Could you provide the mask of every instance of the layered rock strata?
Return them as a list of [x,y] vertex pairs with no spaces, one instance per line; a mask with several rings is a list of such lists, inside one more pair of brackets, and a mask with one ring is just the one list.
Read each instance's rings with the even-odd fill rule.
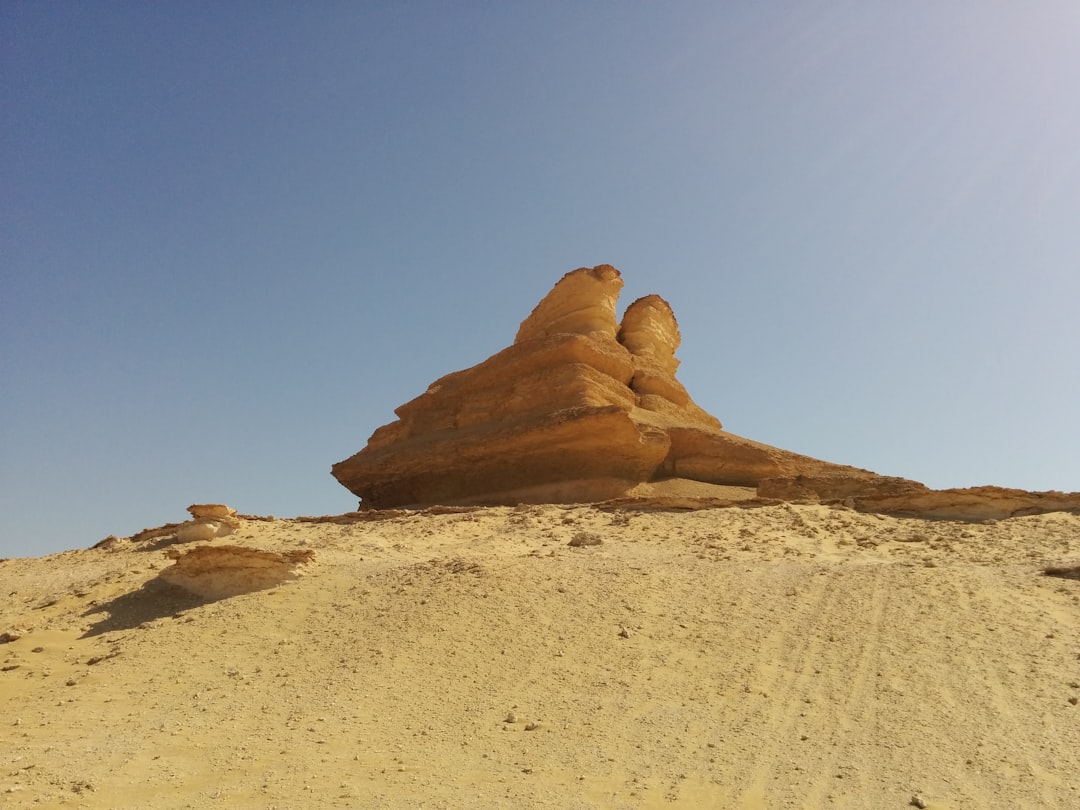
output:
[[180,525],[177,531],[177,541],[181,543],[202,542],[231,534],[240,526],[237,511],[223,504],[192,504],[187,510],[192,516],[193,520]]
[[993,486],[933,490],[923,487],[921,491],[888,494],[871,491],[861,492],[851,497],[847,503],[860,511],[939,519],[976,521],[997,520],[1053,512],[1068,512],[1080,514],[1080,493],[1067,493],[1055,491],[1036,492]]
[[158,574],[161,580],[194,593],[206,599],[218,599],[274,587],[284,582],[298,578],[316,555],[313,550],[294,550],[281,553],[232,545],[198,546],[188,551],[169,549],[166,553],[175,563]]
[[680,333],[671,307],[659,296],[649,295],[630,304],[619,323],[615,307],[623,284],[619,271],[608,265],[572,271],[562,278],[522,324],[512,345],[476,366],[439,378],[421,395],[396,409],[398,420],[376,430],[363,450],[331,468],[338,481],[361,498],[365,509],[438,504],[514,504],[524,502],[587,502],[622,497],[642,483],[681,479],[726,486],[755,487],[764,480],[797,477],[847,481],[855,490],[881,478],[867,471],[829,463],[742,438],[723,430],[721,422],[698,406],[675,377]]

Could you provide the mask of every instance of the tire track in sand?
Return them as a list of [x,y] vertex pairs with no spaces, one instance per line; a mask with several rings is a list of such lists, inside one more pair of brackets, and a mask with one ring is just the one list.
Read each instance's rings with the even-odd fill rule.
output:
[[[849,740],[887,739],[878,716],[879,674],[886,669],[887,650],[880,645],[892,600],[887,565],[867,565],[855,579],[849,575],[842,580],[836,569],[819,569],[796,599],[793,614],[769,633],[757,648],[755,680],[765,701],[754,720],[775,731],[748,758],[745,782],[736,807],[816,807],[840,803],[845,795],[855,801],[874,792],[870,783],[876,777],[853,757]],[[778,794],[774,784],[781,773],[787,790]]]

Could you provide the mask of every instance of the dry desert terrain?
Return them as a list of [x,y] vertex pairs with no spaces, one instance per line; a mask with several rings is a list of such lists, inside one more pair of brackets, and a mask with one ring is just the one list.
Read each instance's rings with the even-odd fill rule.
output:
[[216,599],[201,598],[159,579],[176,536],[168,534],[0,565],[0,806],[6,808],[907,808],[1080,808],[1080,578],[1080,515],[1054,513],[983,523],[899,519],[826,506],[781,504],[696,510],[534,506],[359,514],[307,519],[242,518],[235,534],[203,544],[316,553],[299,578],[268,589]]

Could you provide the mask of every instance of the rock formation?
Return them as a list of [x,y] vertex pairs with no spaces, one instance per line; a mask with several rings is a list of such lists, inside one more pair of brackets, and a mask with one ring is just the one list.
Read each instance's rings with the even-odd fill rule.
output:
[[1065,512],[1080,513],[1080,493],[1065,493],[1056,491],[1036,492],[993,486],[932,490],[922,486],[921,490],[887,493],[870,489],[857,493],[845,502],[860,511],[938,519],[975,521],[996,520],[1053,512]]
[[654,294],[632,302],[619,323],[615,307],[623,283],[619,272],[608,264],[572,271],[562,278],[521,325],[513,345],[476,366],[442,377],[416,398],[396,409],[398,420],[375,431],[362,451],[332,467],[333,475],[369,508],[461,503],[584,502],[622,497],[642,483],[684,479],[716,485],[755,487],[765,479],[799,476],[867,484],[881,478],[868,471],[832,464],[748,440],[723,430],[720,421],[696,405],[675,376],[680,333],[669,304]]
[[239,525],[236,511],[223,504],[192,504],[187,510],[192,515],[193,520],[180,525],[177,531],[177,541],[181,543],[202,542],[215,538],[232,534]]
[[299,550],[280,553],[232,545],[199,546],[187,551],[170,549],[165,553],[176,562],[158,575],[161,580],[194,593],[207,599],[218,599],[273,587],[286,581],[298,578],[302,572],[302,567],[314,559],[315,551]]

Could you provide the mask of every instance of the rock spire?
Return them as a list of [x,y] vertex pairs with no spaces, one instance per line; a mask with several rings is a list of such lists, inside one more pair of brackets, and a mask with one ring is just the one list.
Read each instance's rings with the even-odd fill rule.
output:
[[623,497],[642,484],[680,480],[723,486],[757,487],[763,480],[798,476],[805,480],[845,480],[849,489],[889,481],[866,471],[832,464],[748,440],[723,430],[720,421],[695,404],[676,376],[680,332],[670,305],[656,294],[631,303],[619,323],[616,306],[623,282],[619,271],[607,264],[566,273],[522,323],[513,344],[476,366],[444,376],[430,385],[426,392],[396,409],[397,420],[376,430],[363,450],[332,467],[333,476],[371,508],[444,504],[514,504],[524,502],[588,502]]

